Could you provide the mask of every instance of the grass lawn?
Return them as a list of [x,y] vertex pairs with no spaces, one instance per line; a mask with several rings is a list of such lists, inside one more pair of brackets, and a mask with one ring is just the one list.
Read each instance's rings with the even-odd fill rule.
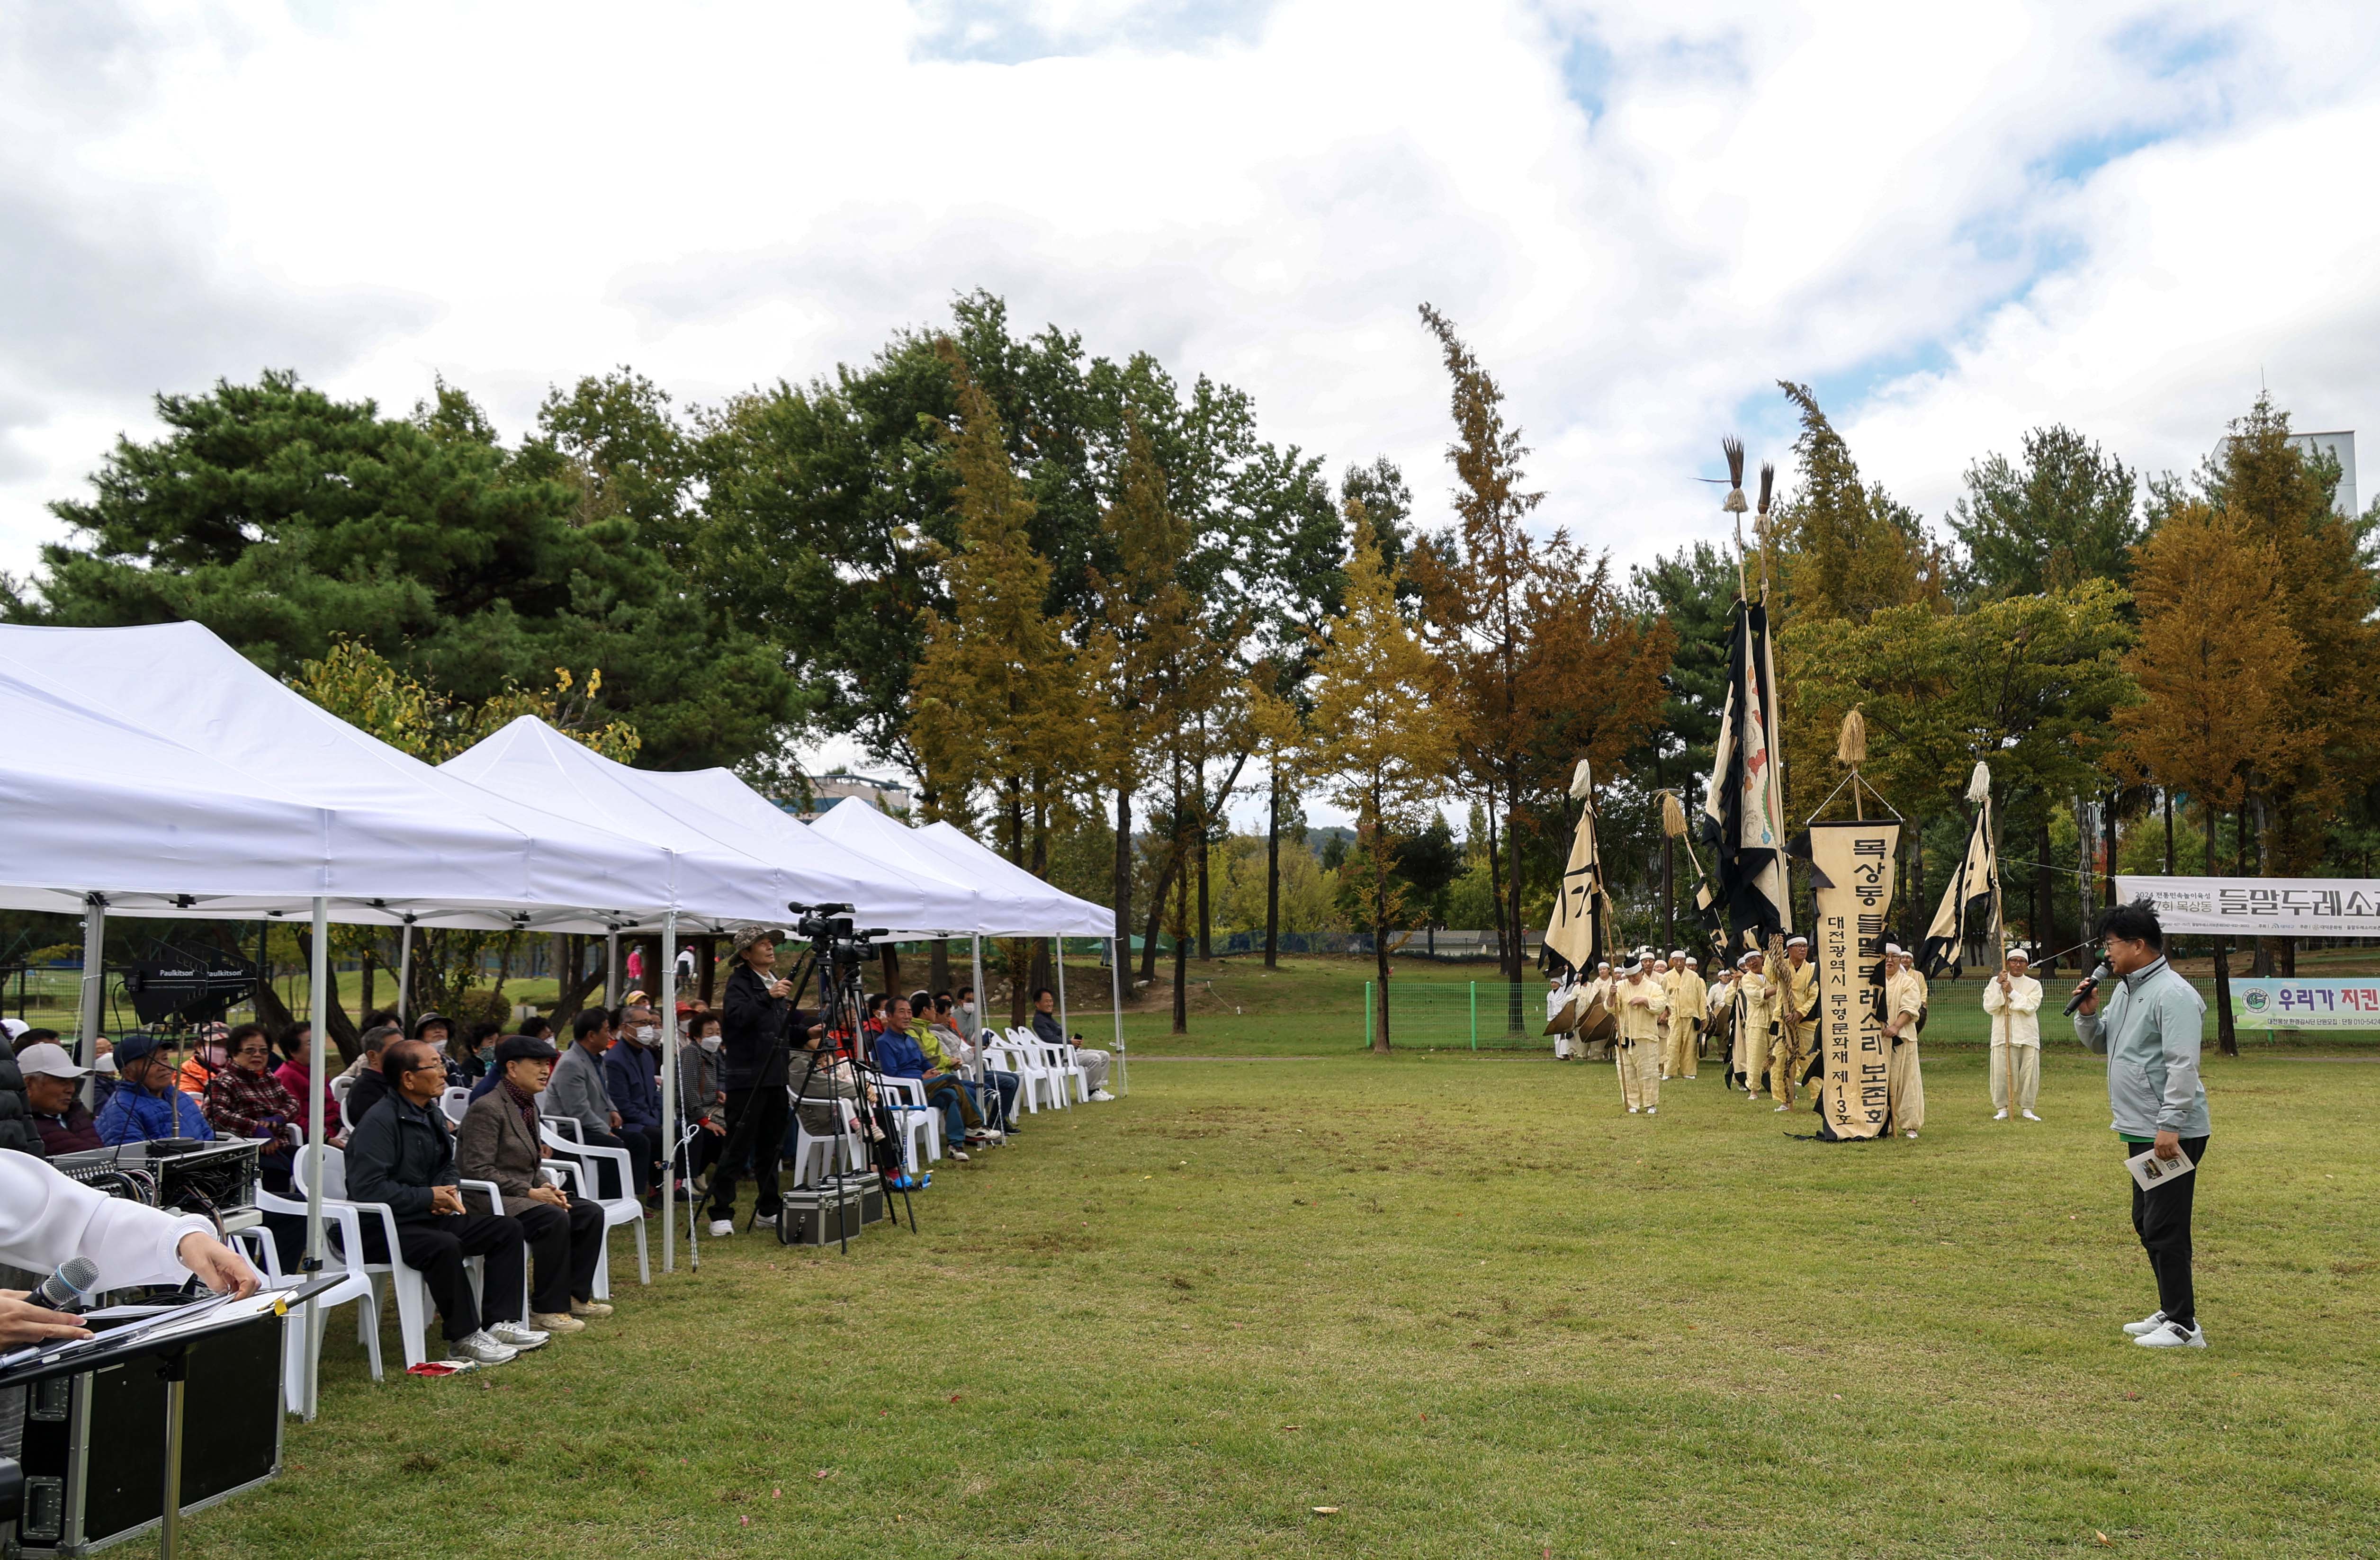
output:
[[[620,1315],[508,1367],[448,1381],[369,1383],[350,1328],[334,1327],[320,1422],[289,1427],[285,1477],[187,1526],[194,1555],[2004,1555],[2073,1551],[2155,1555],[2380,1554],[2380,1476],[2374,1465],[2380,1189],[2350,1170],[2380,1148],[2380,1065],[2270,1051],[2207,1063],[2216,1132],[2199,1203],[2202,1312],[2215,1348],[2173,1356],[2132,1348],[2116,1328],[2154,1308],[2096,1070],[2070,1042],[2050,1048],[2040,1125],[1991,1123],[1979,1048],[1944,1045],[1928,1060],[1929,1127],[1921,1142],[1835,1146],[1793,1141],[1781,1118],[1702,1082],[1670,1084],[1657,1119],[1621,1114],[1612,1070],[1533,1056],[1364,1055],[1334,1033],[1327,1059],[1188,1062],[1144,1050],[1126,1100],[1032,1119],[1015,1143],[943,1173],[917,1206],[921,1234],[877,1227],[846,1256],[796,1252],[746,1236],[707,1246],[704,1269],[619,1287]],[[1195,1048],[1302,1046],[1314,1037],[1292,1015],[1248,1016]]]

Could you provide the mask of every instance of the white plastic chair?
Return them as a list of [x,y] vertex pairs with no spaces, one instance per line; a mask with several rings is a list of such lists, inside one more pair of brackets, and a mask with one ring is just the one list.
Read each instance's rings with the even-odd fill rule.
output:
[[[636,1195],[628,1151],[584,1143],[577,1119],[540,1115],[540,1134],[548,1149],[579,1160],[581,1195],[603,1208],[607,1230],[604,1263],[599,1265],[595,1285],[599,1298],[610,1294],[608,1229],[627,1224],[635,1229],[640,1284],[650,1284],[649,1247],[642,1204]],[[594,1194],[601,1184],[599,1161],[614,1160],[619,1196],[607,1199]]]
[[1007,1040],[986,1046],[987,1056],[999,1058],[1003,1069],[1019,1074],[1018,1099],[1028,1111],[1063,1107],[1062,1093],[1059,1081],[1053,1077],[1036,1047]]
[[[307,1330],[302,1308],[289,1313],[285,1326],[284,1357],[285,1403],[289,1413],[303,1414]],[[340,1276],[338,1284],[316,1296],[312,1303],[325,1310],[351,1301],[370,1300],[371,1284],[366,1276],[346,1266],[336,1252],[326,1250],[324,1276]],[[296,1288],[304,1280],[285,1275],[280,1267],[276,1244],[269,1228],[260,1226],[237,1232],[235,1239],[250,1247],[270,1288]],[[360,1222],[354,1209],[325,1207],[325,1226],[336,1224],[353,1249],[360,1250]],[[305,1206],[261,1191],[257,1193],[259,1210],[303,1215]],[[373,1381],[382,1380],[380,1343],[376,1327],[364,1336]]]
[[[342,1075],[333,1078],[328,1086],[334,1102],[338,1107],[342,1120],[346,1122],[346,1103],[348,1095],[356,1082],[356,1075]],[[347,1125],[351,1127],[355,1124],[348,1120]]]
[[[1079,1082],[1083,1073],[1072,1058],[1070,1047],[1056,1046],[1043,1040],[1029,1026],[1020,1026],[1008,1032],[1011,1047],[1030,1056],[1050,1086],[1057,1108],[1071,1108],[1075,1102],[1068,1084],[1070,1074]],[[1083,1099],[1087,1100],[1087,1088],[1083,1090]]]
[[839,1099],[831,1102],[838,1111],[837,1125],[825,1135],[813,1135],[796,1114],[794,1118],[795,1138],[791,1186],[808,1187],[826,1179],[834,1167],[833,1155],[841,1155],[844,1172],[856,1174],[868,1167],[866,1148],[854,1121],[855,1102]]
[[469,1089],[462,1087],[449,1087],[441,1096],[441,1107],[450,1126],[459,1126],[470,1103]]
[[905,1167],[911,1175],[920,1174],[923,1165],[941,1157],[941,1112],[928,1103],[923,1082],[915,1079],[881,1077],[873,1080],[894,1122],[902,1131]]
[[[370,1304],[359,1312],[359,1335],[373,1356],[375,1379],[379,1376],[378,1334],[382,1282],[385,1280],[395,1303],[401,1343],[408,1368],[427,1360],[427,1332],[431,1305],[425,1276],[402,1262],[395,1214],[385,1203],[352,1202],[346,1198],[343,1151],[325,1145],[322,1150],[322,1190],[326,1219],[334,1207],[348,1212],[358,1222],[340,1221],[346,1267],[365,1276],[370,1289]],[[381,1221],[389,1260],[377,1263],[366,1261],[360,1219],[376,1217]],[[314,1151],[310,1144],[300,1151],[293,1167],[293,1184],[299,1196],[296,1211],[304,1213],[304,1198],[314,1172]],[[484,1264],[479,1257],[468,1257],[465,1264],[478,1293]]]

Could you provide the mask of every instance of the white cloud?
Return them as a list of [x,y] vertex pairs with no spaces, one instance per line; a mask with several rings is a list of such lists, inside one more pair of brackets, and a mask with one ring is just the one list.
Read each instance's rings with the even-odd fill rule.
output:
[[1719,528],[1707,475],[1730,428],[1781,460],[1787,429],[1772,381],[1816,381],[1870,472],[1938,515],[1967,461],[2041,421],[2070,420],[2148,470],[2191,464],[2264,378],[2304,417],[2351,427],[2374,405],[2360,331],[2380,306],[2368,207],[2348,184],[2375,127],[2369,7],[2224,5],[1697,6],[1281,4],[1205,7],[1063,0],[1008,6],[383,6],[243,12],[25,7],[0,38],[0,260],[14,281],[0,316],[0,566],[22,569],[116,429],[147,429],[146,394],[287,364],[327,388],[408,406],[443,372],[518,430],[546,385],[627,361],[693,400],[858,357],[977,284],[1005,293],[1020,323],[1062,322],[1108,355],[1142,349],[1252,391],[1267,434],[1345,462],[1392,453],[1428,505],[1444,493],[1445,386],[1415,304],[1445,308],[1504,381],[1555,521],[1630,560]]

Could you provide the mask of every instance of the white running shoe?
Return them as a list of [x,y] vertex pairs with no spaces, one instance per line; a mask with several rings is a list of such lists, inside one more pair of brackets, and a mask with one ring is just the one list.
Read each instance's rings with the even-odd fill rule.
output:
[[2023,1119],[2038,1122],[2042,1119],[2030,1109],[2021,1112]]
[[735,1231],[732,1220],[722,1219],[712,1219],[708,1226],[708,1234],[713,1238],[724,1238],[732,1236]]
[[2125,1324],[2122,1328],[2123,1333],[2133,1337],[2141,1336],[2156,1330],[2164,1324],[2167,1319],[2164,1312],[2160,1309],[2141,1321]]
[[1633,1105],[1627,1107],[1627,1113],[1635,1114],[1639,1112],[1639,1107]]
[[528,1351],[543,1346],[550,1338],[550,1334],[516,1322],[501,1322],[484,1330],[499,1343],[518,1351]]
[[2203,1328],[2195,1326],[2186,1327],[2176,1322],[2166,1322],[2153,1331],[2134,1337],[2133,1341],[2136,1346],[2158,1348],[2204,1348],[2207,1346]]
[[1646,1107],[1644,1113],[1649,1116],[1658,1113],[1658,1107]]
[[1915,1140],[1918,1136],[1917,1131],[1913,1130],[1910,1130],[1905,1132],[1905,1137],[1910,1140]]
[[946,1151],[949,1157],[961,1162],[968,1161],[970,1156],[965,1151],[955,1146],[947,1146]]
[[1992,1119],[1997,1121],[2009,1119],[2009,1112],[2003,1108],[1996,1111]]
[[1092,1092],[1089,1097],[1092,1101],[1100,1102],[1112,1102],[1117,1096],[1103,1087]]
[[1774,1113],[1787,1113],[1791,1107],[1788,1105],[1780,1104],[1774,1107]]
[[756,1215],[753,1222],[754,1228],[774,1229],[778,1225],[780,1215],[761,1214]]
[[484,1328],[451,1343],[450,1348],[455,1355],[479,1365],[493,1365],[513,1361],[520,1351],[499,1341]]

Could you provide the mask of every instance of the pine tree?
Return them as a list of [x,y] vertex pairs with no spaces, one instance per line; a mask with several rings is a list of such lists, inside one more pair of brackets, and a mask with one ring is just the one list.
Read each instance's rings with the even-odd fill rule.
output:
[[1373,937],[1380,1000],[1373,1049],[1385,1053],[1390,1046],[1389,938],[1405,918],[1404,890],[1395,875],[1398,846],[1427,826],[1433,801],[1457,755],[1447,720],[1438,716],[1445,686],[1438,664],[1397,608],[1394,581],[1383,566],[1378,540],[1360,502],[1346,506],[1353,540],[1342,613],[1329,625],[1316,673],[1314,739],[1302,758],[1306,772],[1334,782],[1330,799],[1356,816],[1360,877],[1368,892],[1365,918]]
[[2018,463],[1996,453],[1971,466],[1965,477],[1966,495],[1955,502],[1948,525],[1964,549],[1967,586],[1988,598],[2029,594],[2071,587],[2087,578],[2106,578],[2120,586],[2129,582],[2131,549],[2144,533],[2144,523],[2137,513],[2135,477],[2122,463],[2078,432],[2061,425],[2027,431]]
[[1782,582],[1791,617],[1846,617],[1862,621],[1876,611],[1941,597],[1941,561],[1926,541],[1915,513],[1889,496],[1880,484],[1864,484],[1848,446],[1832,427],[1808,386],[1781,381],[1779,386],[1799,412],[1802,429],[1794,445],[1799,479],[1779,505],[1773,520],[1774,546],[1781,552]]

